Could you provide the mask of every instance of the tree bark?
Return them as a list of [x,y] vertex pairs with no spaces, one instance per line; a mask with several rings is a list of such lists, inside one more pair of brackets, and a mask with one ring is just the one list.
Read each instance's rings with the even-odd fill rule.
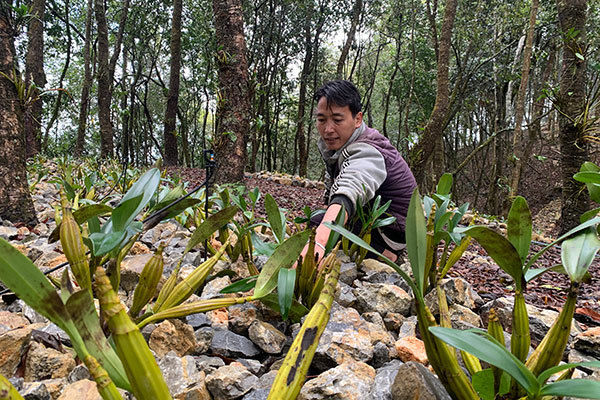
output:
[[111,82],[109,68],[109,54],[108,27],[106,19],[106,12],[103,0],[94,0],[98,35],[97,45],[98,79],[98,112],[101,144],[100,153],[100,158],[113,158],[113,127],[110,116],[111,92]]
[[586,105],[586,45],[586,22],[587,0],[557,0],[559,26],[563,39],[563,55],[559,94],[557,101],[557,106],[559,110],[560,146],[561,157],[560,164],[562,179],[562,200],[560,224],[561,234],[579,224],[579,216],[589,209],[589,198],[584,184],[574,181],[573,176],[579,169],[582,163],[588,160],[587,144],[584,138],[584,132],[590,122],[585,117],[584,113]]
[[89,95],[92,82],[91,59],[91,36],[93,12],[93,5],[92,0],[87,0],[87,10],[85,32],[85,37],[83,53],[84,55],[84,80],[82,86],[81,98],[76,145],[75,150],[75,156],[79,157],[83,154],[85,143],[85,135],[87,124],[87,119],[89,108]]
[[40,89],[43,89],[46,84],[46,77],[44,71],[44,42],[43,37],[44,26],[45,0],[33,0],[31,4],[31,12],[32,16],[30,20],[27,34],[28,36],[28,48],[26,58],[26,65],[25,84],[28,88],[32,82],[36,85],[32,95],[35,99],[25,111],[24,118],[24,123],[26,146],[26,156],[30,157],[35,155],[41,151],[41,121],[43,108],[43,104],[40,95]]
[[[304,128],[307,90],[308,79],[310,75],[310,70],[313,56],[312,52],[313,48],[312,43],[312,17],[314,13],[312,5],[309,5],[310,8],[306,17],[304,29],[304,43],[305,51],[302,72],[301,70],[300,81],[296,135],[295,139],[297,151],[298,170],[300,176],[306,176],[307,170],[308,148],[307,150]],[[294,164],[297,163],[295,159]]]
[[443,134],[449,110],[449,65],[452,33],[457,7],[457,0],[446,0],[445,9],[440,38],[438,42],[437,75],[437,79],[436,100],[429,120],[420,139],[413,151],[412,163],[411,167],[418,185],[425,191],[426,187],[425,174],[428,164],[432,158],[437,143]]
[[351,46],[354,40],[355,35],[357,27],[359,23],[363,3],[362,0],[356,0],[354,4],[352,15],[351,25],[345,42],[343,46],[338,60],[336,76],[340,79],[344,79],[343,69]]
[[165,120],[163,136],[164,143],[165,165],[171,166],[178,165],[178,152],[176,130],[176,122],[180,81],[181,49],[181,33],[182,11],[182,0],[173,0],[173,7],[172,25],[170,47],[171,51],[170,70],[169,88],[165,116]]
[[[15,222],[21,222],[31,225],[38,223],[27,181],[25,143],[23,132],[23,106],[18,97],[15,84],[4,76],[0,74],[0,218]],[[1,1],[0,6],[0,72],[15,79],[13,73],[18,73],[16,69],[14,39],[16,32],[12,24],[11,13],[9,2]]]
[[216,179],[217,183],[234,182],[239,182],[243,180],[247,157],[246,142],[250,124],[249,119],[250,111],[249,82],[242,8],[241,0],[213,0],[214,22],[218,49],[217,56],[219,87],[219,100],[217,106],[217,115],[218,123],[214,143],[217,160]]

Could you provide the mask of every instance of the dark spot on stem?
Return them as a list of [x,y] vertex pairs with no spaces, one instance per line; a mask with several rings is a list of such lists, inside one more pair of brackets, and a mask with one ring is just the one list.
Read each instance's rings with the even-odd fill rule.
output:
[[301,341],[300,347],[300,351],[296,359],[295,365],[291,367],[290,371],[287,377],[286,383],[288,386],[294,381],[296,373],[298,370],[301,363],[304,358],[304,354],[314,341],[317,333],[318,327],[314,327],[308,328],[305,331]]

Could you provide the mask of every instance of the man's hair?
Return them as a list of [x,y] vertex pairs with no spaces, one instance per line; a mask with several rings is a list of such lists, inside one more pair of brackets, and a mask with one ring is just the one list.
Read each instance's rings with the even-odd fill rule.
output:
[[318,102],[322,97],[326,98],[328,104],[334,104],[341,107],[349,106],[352,116],[355,117],[357,113],[361,111],[362,107],[360,94],[354,84],[346,80],[333,80],[327,82],[315,92],[314,99]]

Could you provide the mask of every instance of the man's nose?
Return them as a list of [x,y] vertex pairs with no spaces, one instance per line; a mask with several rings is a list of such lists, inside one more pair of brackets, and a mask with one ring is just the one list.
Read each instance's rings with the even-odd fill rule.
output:
[[327,121],[325,125],[325,131],[326,133],[330,133],[334,131],[334,125],[332,121]]

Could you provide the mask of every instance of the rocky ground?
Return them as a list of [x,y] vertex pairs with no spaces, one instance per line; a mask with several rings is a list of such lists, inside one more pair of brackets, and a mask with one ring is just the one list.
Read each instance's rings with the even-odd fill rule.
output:
[[[320,341],[307,381],[299,395],[300,399],[413,399],[419,393],[422,398],[449,399],[443,388],[432,376],[418,331],[409,288],[395,271],[372,259],[357,265],[341,254],[342,270],[329,323]],[[149,325],[142,331],[156,357],[174,397],[178,399],[265,399],[278,368],[300,324],[285,321],[260,303],[255,302]],[[69,338],[59,329],[12,295],[4,295],[0,304],[0,373],[9,378],[27,399],[100,399],[86,369],[77,361],[69,347]],[[454,327],[485,327],[490,306],[497,308],[504,327],[509,327],[512,302],[510,282],[481,249],[473,246],[445,283]],[[56,202],[56,192],[51,184],[41,183],[37,188],[34,197],[41,223],[32,230],[0,221],[0,235],[30,257],[41,270],[47,270],[65,261],[59,243],[47,244],[47,237],[55,225],[52,204]],[[184,251],[190,232],[169,221],[148,231],[124,262],[119,294],[126,305],[130,304],[132,294],[142,268],[160,241],[169,241],[165,251],[165,276],[169,274]],[[600,331],[598,314],[598,268],[595,264],[592,274],[596,277],[583,293],[579,305],[579,319],[573,324],[566,360],[573,361],[600,359]],[[320,205],[322,190],[318,184],[281,176],[249,176],[245,184],[275,194],[280,205],[297,214],[307,202],[313,209]],[[528,307],[533,342],[540,341],[556,316],[565,284],[550,274],[547,279],[528,288],[528,299],[533,305]],[[235,280],[249,274],[241,262],[220,261],[214,270],[232,269],[236,274],[233,278],[225,276],[211,280],[194,299],[219,297],[219,290]],[[193,250],[184,257],[182,273],[189,273],[200,263],[201,253]],[[576,375],[600,380],[600,371],[582,370]],[[427,296],[432,309],[436,309],[434,296]],[[558,256],[553,252],[545,263]],[[266,260],[258,258],[257,265]]]

